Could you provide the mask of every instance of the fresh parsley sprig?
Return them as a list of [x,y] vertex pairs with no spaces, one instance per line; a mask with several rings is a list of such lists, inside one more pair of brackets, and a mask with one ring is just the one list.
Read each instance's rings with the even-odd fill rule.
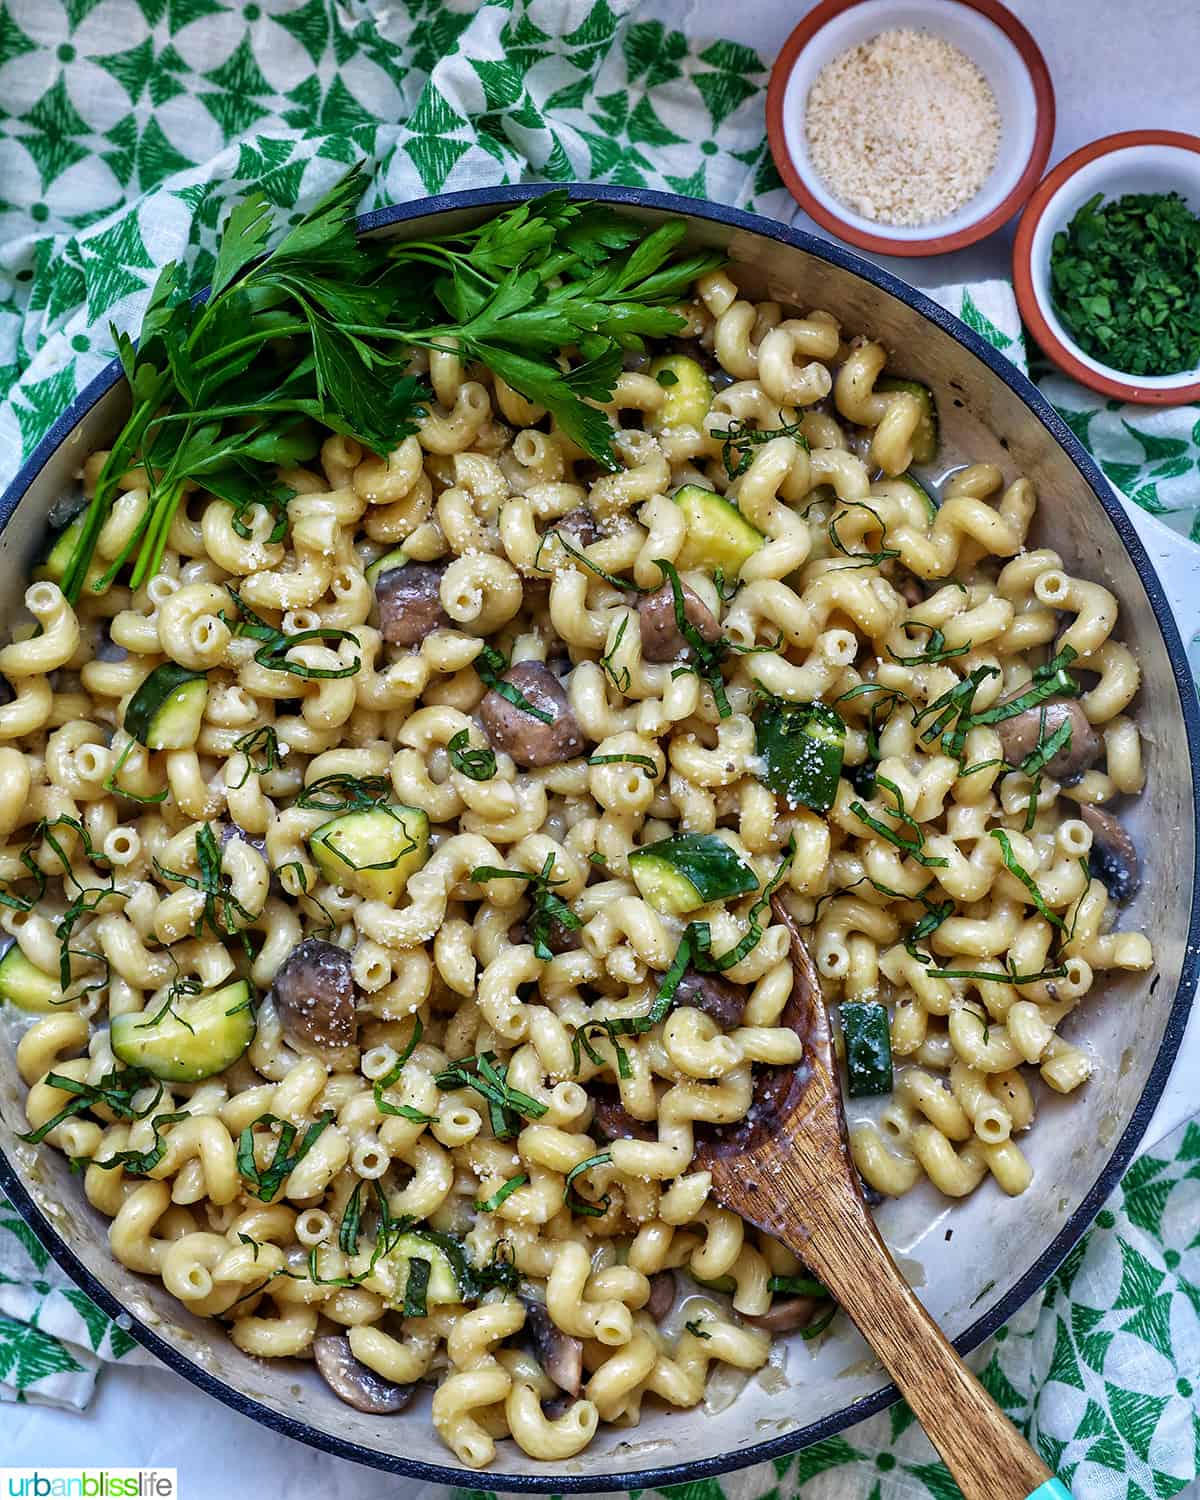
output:
[[[91,587],[103,593],[126,568],[135,589],[159,569],[176,514],[188,491],[198,487],[231,505],[236,533],[251,536],[250,510],[262,505],[272,519],[271,540],[283,540],[290,491],[278,472],[316,456],[320,424],[384,456],[415,429],[429,395],[408,369],[414,349],[451,349],[481,361],[522,395],[549,410],[565,433],[608,469],[616,469],[610,421],[600,405],[611,398],[626,349],[682,331],[684,320],[671,310],[695,278],[723,262],[719,252],[682,252],[685,224],[671,220],[651,232],[599,205],[572,203],[564,190],[553,190],[476,227],[431,240],[388,244],[358,239],[352,213],[369,182],[359,162],[269,251],[275,225],[271,206],[260,192],[235,205],[223,226],[208,299],[192,300],[183,269],[173,262],[164,267],[151,294],[136,347],[128,333],[112,332],[132,395],[132,411],[105,460],[62,586],[69,600],[78,601],[124,473],[142,467],[149,501],[121,552]],[[580,351],[574,363],[561,357],[564,347]]]

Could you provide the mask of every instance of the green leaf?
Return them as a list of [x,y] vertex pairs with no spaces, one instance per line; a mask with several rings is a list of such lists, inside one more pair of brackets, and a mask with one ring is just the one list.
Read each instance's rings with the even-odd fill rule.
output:
[[214,298],[254,259],[263,252],[272,229],[272,207],[261,193],[253,192],[234,206],[226,221],[221,237],[213,275],[212,294]]
[[1186,439],[1158,435],[1144,430],[1123,419],[1122,426],[1129,435],[1142,447],[1145,462],[1150,463],[1160,459],[1174,458],[1187,452],[1189,446]]
[[1105,1360],[1113,1338],[1112,1333],[1094,1331],[1107,1315],[1105,1311],[1076,1302],[1070,1305],[1071,1330],[1083,1363],[1098,1373],[1103,1373]]
[[95,1352],[99,1352],[108,1333],[114,1326],[108,1316],[79,1288],[63,1288],[63,1295],[71,1304],[84,1322],[92,1348]]
[[969,290],[964,288],[960,313],[963,321],[1000,350],[1004,350],[1013,344],[1013,338],[1006,334],[981,312],[971,295]]
[[661,120],[655,111],[648,97],[642,96],[629,118],[627,130],[630,142],[660,147],[684,143],[684,138],[671,131]]
[[86,1368],[76,1360],[65,1344],[31,1325],[0,1315],[0,1378],[20,1391],[25,1391],[50,1376],[84,1372]]
[[330,12],[325,0],[310,0],[300,8],[290,13],[276,13],[272,18],[295,37],[308,53],[314,67],[318,66],[329,40],[330,30]]
[[14,139],[30,156],[38,167],[43,193],[52,181],[71,167],[87,158],[90,150],[75,138],[90,135],[90,127],[75,108],[68,93],[62,74],[31,110],[23,116],[23,123],[31,128]]
[[759,86],[736,73],[723,72],[693,74],[693,80],[705,103],[711,117],[714,128],[718,127],[743,104],[759,92]]
[[1105,1388],[1116,1429],[1143,1462],[1148,1462],[1150,1450],[1162,1415],[1168,1404],[1168,1398],[1121,1388],[1106,1382]]
[[978,1377],[984,1388],[996,1403],[1008,1413],[1023,1413],[1029,1404],[1027,1397],[1010,1381],[1000,1365],[998,1353],[994,1353],[987,1366],[980,1372]]
[[682,76],[681,60],[686,57],[688,46],[687,39],[682,32],[673,30],[668,32],[660,21],[633,23],[624,30],[622,48],[630,81],[635,82],[645,75],[645,87],[649,89],[674,80]]
[[1074,1346],[1065,1323],[1061,1317],[1056,1319],[1055,1345],[1050,1365],[1046,1375],[1046,1383],[1054,1381],[1081,1390],[1085,1389],[1084,1382],[1080,1373]]
[[1122,1265],[1122,1277],[1117,1297],[1113,1304],[1114,1309],[1138,1308],[1146,1304],[1158,1294],[1165,1277],[1165,1272],[1159,1270],[1143,1255],[1119,1235],[1117,1239]]
[[50,1259],[49,1255],[30,1227],[21,1218],[0,1218],[0,1231],[8,1230],[22,1246],[37,1272],[42,1272],[47,1268]]
[[227,142],[243,134],[270,113],[269,106],[256,102],[260,98],[273,96],[274,91],[259,67],[248,37],[244,36],[237,48],[220,66],[202,74],[205,79],[217,86],[213,91],[198,92],[198,97],[221,129]]

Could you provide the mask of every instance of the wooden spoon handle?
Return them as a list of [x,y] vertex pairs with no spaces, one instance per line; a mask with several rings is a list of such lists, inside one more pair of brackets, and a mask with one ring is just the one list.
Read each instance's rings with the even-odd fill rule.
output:
[[832,1291],[885,1366],[968,1500],[1069,1500],[1069,1493],[1011,1424],[957,1354],[904,1279],[868,1216],[869,1231],[832,1213],[785,1238]]

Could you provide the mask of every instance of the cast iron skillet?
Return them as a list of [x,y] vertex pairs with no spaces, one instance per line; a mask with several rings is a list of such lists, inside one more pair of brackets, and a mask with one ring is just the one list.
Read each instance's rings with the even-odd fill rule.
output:
[[[1041,499],[1036,541],[1058,547],[1068,567],[1108,583],[1122,602],[1121,637],[1135,647],[1145,674],[1136,712],[1147,741],[1148,790],[1124,815],[1140,840],[1147,876],[1142,897],[1123,923],[1148,931],[1156,947],[1158,973],[1103,981],[1104,995],[1079,1013],[1078,1031],[1101,1062],[1081,1101],[1047,1100],[1027,1144],[1038,1175],[1023,1199],[1005,1200],[990,1183],[953,1209],[921,1190],[880,1210],[881,1224],[931,1309],[964,1352],[982,1342],[1040,1287],[1078,1241],[1123,1172],[1148,1124],[1178,1051],[1195,986],[1200,928],[1197,777],[1200,717],[1184,651],[1161,585],[1133,528],[1091,459],[1036,388],[976,333],[914,289],[841,247],[746,212],[665,194],[576,184],[572,196],[607,201],[653,225],[665,215],[688,217],[696,243],[726,245],[750,294],[835,312],[847,328],[881,337],[899,370],[934,384],[950,449],[1031,474]],[[103,1218],[90,1210],[61,1157],[18,1144],[23,1096],[6,1041],[0,1042],[0,1185],[68,1274],[166,1364],[230,1407],[316,1448],[412,1478],[504,1490],[565,1492],[657,1487],[704,1478],[794,1451],[882,1409],[896,1399],[848,1328],[813,1352],[797,1342],[789,1351],[784,1380],[750,1380],[732,1404],[718,1411],[644,1413],[641,1428],[604,1431],[590,1450],[565,1464],[538,1466],[503,1443],[493,1471],[463,1471],[440,1444],[420,1407],[392,1418],[367,1418],[342,1405],[302,1365],[248,1360],[219,1329],[184,1315],[165,1293],[111,1261]],[[120,369],[114,362],[65,411],[0,501],[0,572],[8,568],[13,602],[44,538],[46,510],[90,450],[108,440],[121,418]],[[545,188],[520,186],[454,194],[365,214],[360,232],[407,235],[469,224]]]

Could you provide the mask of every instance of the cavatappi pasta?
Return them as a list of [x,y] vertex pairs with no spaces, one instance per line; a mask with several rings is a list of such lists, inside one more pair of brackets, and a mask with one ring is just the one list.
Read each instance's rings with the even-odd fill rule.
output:
[[[1104,805],[1142,789],[1135,656],[1116,639],[1116,599],[1026,540],[1038,500],[1027,478],[976,462],[949,474],[936,504],[910,470],[936,446],[936,412],[924,387],[887,377],[888,351],[827,315],[747,301],[720,270],[701,277],[674,348],[630,360],[610,405],[621,467],[605,474],[504,381],[442,349],[427,360],[437,405],[384,460],[331,433],[312,464],[284,471],[286,527],[266,505],[245,512],[197,490],[173,520],[161,569],[144,585],[64,600],[50,561],[24,596],[30,619],[0,653],[12,700],[0,707],[4,997],[32,1013],[17,1050],[32,1138],[78,1159],[88,1200],[111,1219],[111,1250],[256,1356],[313,1359],[338,1395],[369,1412],[397,1411],[429,1381],[434,1426],[462,1464],[487,1466],[505,1437],[548,1462],[580,1452],[601,1423],[635,1423],[645,1400],[694,1406],[714,1363],[758,1369],[774,1334],[820,1324],[822,1299],[795,1293],[804,1270],[790,1253],[710,1200],[707,1174],[689,1169],[696,1132],[746,1115],[757,1068],[797,1062],[801,1043],[780,1021],[792,981],[787,938],[764,896],[776,888],[807,933],[830,1003],[846,1002],[851,1089],[880,1097],[852,1115],[852,1156],[871,1190],[900,1195],[925,1178],[954,1198],[991,1179],[1014,1195],[1031,1180],[1020,1139],[1034,1124],[1037,1079],[1065,1094],[1086,1082],[1092,1062],[1059,1028],[1110,970],[1150,967],[1149,942],[1114,922],[1137,877],[1133,847]],[[146,507],[145,475],[131,470],[99,540],[97,569],[117,557]],[[684,1328],[664,1333],[677,1270],[713,1290]],[[859,1032],[890,1021],[890,1059],[857,1060]]]

